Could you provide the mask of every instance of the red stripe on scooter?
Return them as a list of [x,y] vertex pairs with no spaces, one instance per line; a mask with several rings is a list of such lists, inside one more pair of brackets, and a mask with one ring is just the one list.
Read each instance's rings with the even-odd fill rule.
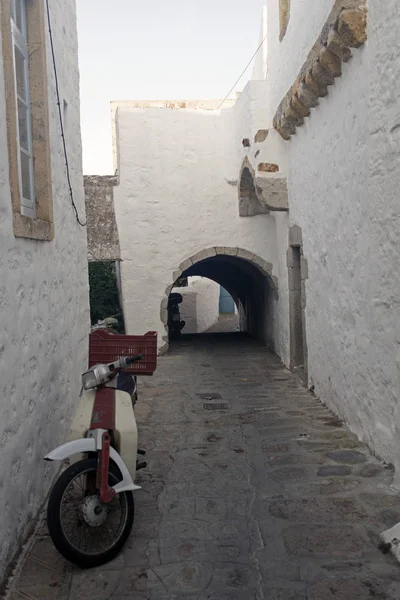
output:
[[103,387],[96,390],[96,394],[91,419],[90,429],[98,429],[115,430],[115,412],[116,408],[115,397],[115,389],[111,388]]

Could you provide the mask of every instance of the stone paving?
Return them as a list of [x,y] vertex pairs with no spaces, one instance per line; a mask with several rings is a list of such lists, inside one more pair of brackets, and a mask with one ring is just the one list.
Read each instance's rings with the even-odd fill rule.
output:
[[238,314],[220,314],[219,318],[215,324],[204,333],[232,333],[238,331],[239,323],[239,318]]
[[389,600],[400,599],[400,568],[392,557],[378,551],[378,533],[400,520],[400,497],[391,492],[392,469],[373,458],[368,451],[273,355],[250,340],[234,334],[222,336],[198,336],[180,341],[159,363],[157,375],[142,382],[137,415],[141,445],[148,450],[148,469],[139,473],[143,489],[136,494],[136,518],[132,535],[120,557],[102,569],[82,571],[66,564],[51,546],[44,527],[37,537],[13,585],[10,599],[55,600],[262,600]]

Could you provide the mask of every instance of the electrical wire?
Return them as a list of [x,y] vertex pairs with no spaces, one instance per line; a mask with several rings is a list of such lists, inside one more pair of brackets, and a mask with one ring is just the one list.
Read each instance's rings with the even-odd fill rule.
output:
[[85,227],[88,221],[82,222],[79,216],[78,210],[74,200],[74,196],[71,181],[69,164],[65,136],[64,127],[61,108],[59,88],[57,69],[55,55],[50,15],[49,0],[46,0],[46,5],[48,25],[52,58],[55,80],[56,93],[61,135],[62,138],[65,161],[66,172],[68,185],[71,202],[75,213],[76,219],[80,226]]
[[221,108],[243,76],[249,67],[256,56],[263,45],[267,37],[267,34],[266,34],[255,52],[251,58],[249,62],[239,77],[233,85],[224,99],[221,103],[218,108],[218,110]]

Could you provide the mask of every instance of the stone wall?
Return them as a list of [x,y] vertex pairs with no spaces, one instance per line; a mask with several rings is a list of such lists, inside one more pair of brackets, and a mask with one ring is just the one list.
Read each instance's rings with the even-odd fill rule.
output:
[[120,259],[120,253],[118,232],[115,218],[114,203],[114,186],[117,185],[117,178],[112,176],[84,176],[84,182],[85,200],[87,217],[88,257],[88,261],[116,261]]
[[[77,224],[69,195],[56,101],[51,55],[48,47],[47,61],[49,88],[51,158],[55,236],[52,242],[37,241],[14,237],[11,205],[4,110],[5,96],[2,60],[0,55],[0,235],[1,244],[0,265],[0,446],[1,452],[0,475],[0,580],[5,576],[7,567],[17,552],[47,494],[58,466],[43,461],[43,456],[56,445],[64,441],[80,390],[80,374],[87,364],[87,349],[89,325],[88,286],[86,250],[86,229]],[[81,156],[76,20],[74,0],[53,0],[50,5],[61,98],[68,104],[68,120],[65,128],[74,197],[81,219],[85,218]]]

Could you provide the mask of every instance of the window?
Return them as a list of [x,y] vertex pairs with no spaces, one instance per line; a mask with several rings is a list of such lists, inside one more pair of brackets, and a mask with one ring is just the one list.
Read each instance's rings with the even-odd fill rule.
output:
[[6,94],[6,112],[10,184],[13,213],[14,236],[49,241],[54,238],[48,101],[49,95],[47,79],[46,50],[46,24],[45,5],[43,0],[0,0],[0,17],[4,78]]
[[16,104],[17,117],[18,139],[19,181],[21,201],[21,213],[30,217],[36,217],[36,212],[33,161],[31,111],[29,84],[29,68],[28,63],[29,59],[27,33],[26,8],[26,0],[12,0],[11,30],[12,34]]

